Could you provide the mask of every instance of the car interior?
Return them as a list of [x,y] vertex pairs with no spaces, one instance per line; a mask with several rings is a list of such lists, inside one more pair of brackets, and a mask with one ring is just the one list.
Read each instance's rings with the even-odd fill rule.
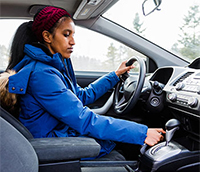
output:
[[[82,137],[34,138],[30,132],[16,117],[17,115],[13,113],[1,105],[0,128],[0,172],[57,172],[147,172],[198,172],[200,169],[200,60],[200,54],[190,61],[184,59],[141,36],[120,25],[105,17],[105,13],[120,2],[126,4],[126,0],[20,0],[0,0],[0,20],[13,19],[21,19],[32,20],[37,11],[44,6],[51,5],[64,8],[69,12],[77,26],[97,33],[113,39],[140,53],[147,58],[143,58],[135,55],[128,58],[126,65],[129,66],[135,64],[139,70],[128,73],[122,75],[118,84],[95,102],[88,106],[97,114],[136,122],[144,124],[152,128],[162,128],[167,132],[164,136],[164,140],[151,147],[145,144],[143,146],[126,144],[122,145],[121,150],[127,161],[113,161],[87,160],[87,158],[98,156],[100,149],[100,145],[92,138]],[[100,77],[108,71],[83,71],[75,69],[77,83],[83,88]],[[140,10],[144,16],[158,15],[165,0],[142,0],[140,3]],[[85,62],[88,69],[90,68],[90,63]],[[0,73],[4,72],[5,68],[1,68]]]

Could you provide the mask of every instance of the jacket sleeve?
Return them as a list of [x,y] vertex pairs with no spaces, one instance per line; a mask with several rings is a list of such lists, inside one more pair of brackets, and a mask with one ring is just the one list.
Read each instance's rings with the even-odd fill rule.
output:
[[115,73],[116,72],[111,72],[106,75],[103,76],[92,83],[88,85],[90,86],[83,88],[77,85],[76,90],[77,97],[81,100],[84,105],[87,105],[94,102],[95,101],[104,94],[110,89],[111,89],[119,82],[119,78],[118,77]]
[[146,137],[147,130],[147,126],[133,122],[113,118],[104,116],[98,115],[94,113],[87,107],[83,106],[82,102],[78,99],[76,95],[65,85],[60,74],[48,69],[44,69],[44,71],[40,72],[33,72],[30,79],[30,85],[32,93],[37,101],[41,104],[46,111],[70,127],[78,131],[81,135],[85,135],[99,139],[106,140],[110,140],[129,143],[138,144],[142,145]]

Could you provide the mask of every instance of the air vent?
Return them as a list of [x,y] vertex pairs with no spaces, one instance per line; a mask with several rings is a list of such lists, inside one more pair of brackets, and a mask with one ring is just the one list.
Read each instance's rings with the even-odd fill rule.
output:
[[177,86],[176,85],[184,80],[192,74],[194,73],[192,72],[188,72],[183,75],[176,81],[175,82],[173,85],[173,86]]

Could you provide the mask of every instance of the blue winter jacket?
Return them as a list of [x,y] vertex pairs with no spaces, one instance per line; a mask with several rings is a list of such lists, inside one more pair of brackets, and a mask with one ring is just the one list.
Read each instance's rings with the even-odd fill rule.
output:
[[147,131],[147,126],[133,122],[117,119],[96,114],[85,105],[92,103],[114,86],[119,80],[114,71],[102,77],[85,88],[84,89],[77,85],[70,59],[65,59],[63,63],[61,54],[57,53],[53,55],[49,54],[44,48],[27,44],[24,49],[25,54],[26,54],[22,61],[16,66],[14,68],[18,73],[9,78],[9,92],[13,93],[20,94],[20,102],[21,110],[19,118],[22,123],[27,127],[35,138],[50,137],[69,137],[82,136],[95,138],[101,146],[101,149],[99,157],[109,153],[113,149],[115,145],[114,141],[143,145]]

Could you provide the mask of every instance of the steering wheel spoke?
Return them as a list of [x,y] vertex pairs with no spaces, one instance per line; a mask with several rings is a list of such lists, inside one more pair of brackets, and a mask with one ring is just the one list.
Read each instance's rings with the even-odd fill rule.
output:
[[120,100],[115,106],[115,108],[120,109],[124,108],[126,106],[128,102],[126,100],[124,96],[123,96]]
[[119,91],[120,94],[124,94],[124,82],[122,82],[120,86]]

